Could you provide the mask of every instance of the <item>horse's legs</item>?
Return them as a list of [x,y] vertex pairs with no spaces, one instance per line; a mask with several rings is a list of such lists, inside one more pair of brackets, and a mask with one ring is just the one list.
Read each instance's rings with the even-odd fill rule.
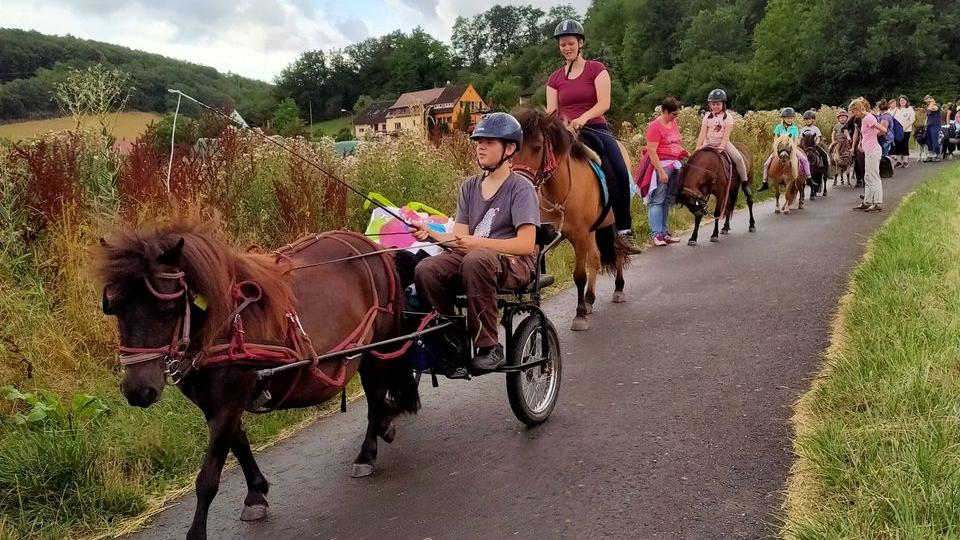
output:
[[774,185],[775,205],[775,214],[781,214],[780,199],[780,187],[779,183]]
[[236,458],[244,474],[248,489],[240,519],[244,521],[253,521],[263,519],[267,514],[268,503],[266,498],[269,488],[269,484],[261,472],[253,456],[247,436],[242,423],[231,446],[231,450]]
[[242,410],[238,407],[228,407],[219,410],[209,416],[207,421],[210,439],[201,469],[196,479],[195,487],[197,500],[193,522],[186,536],[187,540],[206,540],[206,527],[209,508],[218,491],[222,470],[227,454],[236,438],[240,425]]
[[714,216],[714,225],[713,232],[710,238],[711,242],[719,242],[719,226],[722,216],[722,208],[720,208],[720,204],[718,200],[715,208],[713,216]]
[[578,296],[576,315],[571,324],[571,330],[576,331],[583,331],[589,329],[589,323],[586,318],[587,310],[585,299],[585,290],[587,282],[586,263],[587,253],[590,248],[584,235],[580,235],[575,241],[571,239],[575,253],[575,261],[573,277],[577,288]]
[[702,213],[698,213],[694,215],[695,221],[692,235],[688,241],[688,246],[693,246],[697,245],[697,243],[699,228],[702,218]]
[[756,232],[755,221],[753,211],[753,203],[754,201],[751,188],[749,183],[743,183],[742,188],[746,198],[746,203],[748,208],[749,222],[749,232]]
[[361,382],[366,397],[368,408],[367,418],[368,422],[360,452],[354,461],[351,476],[357,478],[368,476],[373,474],[376,462],[378,449],[378,435],[383,434],[388,427],[383,425],[387,419],[385,398],[386,400],[387,387],[382,375],[374,364],[368,361],[361,361],[359,370]]
[[599,250],[595,247],[589,251],[586,265],[587,279],[587,284],[584,297],[586,308],[586,312],[588,315],[593,313],[593,308],[596,297],[596,283],[600,270],[600,257]]

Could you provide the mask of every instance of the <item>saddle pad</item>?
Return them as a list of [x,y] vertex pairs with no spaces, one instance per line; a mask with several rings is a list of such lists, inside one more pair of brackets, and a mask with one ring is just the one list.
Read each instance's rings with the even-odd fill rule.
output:
[[[590,161],[590,164],[596,176],[600,186],[602,207],[606,207],[609,201],[609,193],[605,175],[598,162]],[[633,182],[629,183],[633,185]]]

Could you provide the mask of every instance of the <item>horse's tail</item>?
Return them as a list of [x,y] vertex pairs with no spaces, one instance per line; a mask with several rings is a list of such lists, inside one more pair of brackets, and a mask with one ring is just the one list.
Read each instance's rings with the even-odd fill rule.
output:
[[597,246],[600,254],[601,272],[612,272],[616,270],[618,263],[618,258],[622,259],[624,266],[629,260],[629,254],[617,248],[616,243],[616,229],[614,225],[609,225],[597,229],[595,234]]
[[416,414],[421,406],[418,385],[412,371],[406,362],[401,359],[393,362],[385,381],[393,403],[393,407],[396,413],[403,413]]

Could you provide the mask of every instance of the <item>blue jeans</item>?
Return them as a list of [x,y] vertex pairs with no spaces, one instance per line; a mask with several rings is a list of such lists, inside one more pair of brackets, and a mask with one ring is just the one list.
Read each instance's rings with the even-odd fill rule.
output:
[[929,151],[933,156],[940,156],[940,139],[941,125],[926,125],[926,144]]
[[665,183],[658,185],[650,195],[648,206],[648,220],[652,236],[663,235],[668,234],[667,224],[669,209],[670,206],[667,203],[668,185]]

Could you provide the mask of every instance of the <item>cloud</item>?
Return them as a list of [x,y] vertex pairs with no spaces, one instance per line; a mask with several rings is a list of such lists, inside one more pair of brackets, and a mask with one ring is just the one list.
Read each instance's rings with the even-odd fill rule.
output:
[[123,2],[99,0],[1,0],[0,19],[7,26],[31,29],[50,34],[66,34],[113,43],[177,58],[269,81],[305,50],[341,47],[369,36],[363,21],[354,17],[336,16],[318,9],[311,0],[165,0],[127,0]]
[[[474,16],[498,3],[514,5],[531,4],[548,10],[555,0],[332,0],[0,0],[0,22],[3,26],[36,30],[48,34],[65,34],[112,43],[189,61],[268,81],[306,50],[339,48],[375,35],[382,35],[398,29],[408,31],[418,25],[442,41],[448,41],[456,16]],[[574,7],[583,12],[591,0],[571,0]]]
[[570,0],[559,2],[555,0],[503,0],[480,2],[473,0],[396,0],[418,14],[427,18],[422,25],[443,40],[448,40],[454,23],[458,16],[468,17],[479,14],[496,5],[531,5],[547,11],[559,3],[570,3],[579,13],[584,13],[590,4],[590,0]]

